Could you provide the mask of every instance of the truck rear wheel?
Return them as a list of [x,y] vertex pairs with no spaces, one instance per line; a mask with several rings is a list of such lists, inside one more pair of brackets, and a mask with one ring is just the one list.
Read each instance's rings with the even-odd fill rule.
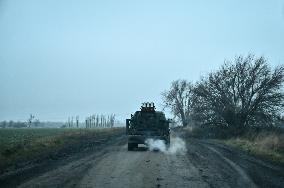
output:
[[132,143],[128,143],[128,151],[132,151],[134,148],[137,148],[138,144]]
[[165,140],[166,146],[169,147],[170,145],[170,138],[169,138]]

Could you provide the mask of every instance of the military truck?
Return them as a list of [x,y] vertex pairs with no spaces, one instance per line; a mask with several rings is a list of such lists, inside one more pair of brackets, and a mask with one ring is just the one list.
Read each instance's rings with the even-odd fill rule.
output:
[[167,120],[164,113],[159,111],[157,111],[156,112],[154,103],[143,103],[140,111],[136,111],[133,116],[131,113],[131,117],[130,119],[126,119],[126,133],[128,137],[128,149],[129,151],[135,149],[133,148],[138,148],[138,144],[142,144],[147,145],[146,140],[149,139],[158,139],[163,140],[168,146],[170,143],[170,135],[169,120]]

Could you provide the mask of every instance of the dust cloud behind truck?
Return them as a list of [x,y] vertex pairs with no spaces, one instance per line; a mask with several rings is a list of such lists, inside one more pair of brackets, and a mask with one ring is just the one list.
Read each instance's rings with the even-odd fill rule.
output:
[[170,130],[169,125],[170,121],[166,119],[165,115],[164,113],[160,111],[156,111],[154,103],[143,103],[140,110],[135,112],[133,116],[131,113],[131,117],[130,119],[126,119],[126,133],[128,136],[128,150],[133,150],[133,149],[138,147],[138,144],[146,144],[146,140],[149,139],[156,139],[163,140],[168,146],[170,143]]

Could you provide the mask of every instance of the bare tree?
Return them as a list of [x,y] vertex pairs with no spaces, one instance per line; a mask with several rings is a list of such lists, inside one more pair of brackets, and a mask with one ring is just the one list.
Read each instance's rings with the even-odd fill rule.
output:
[[86,128],[89,128],[88,122],[88,118],[85,119],[85,124]]
[[114,126],[115,118],[115,114],[111,114],[110,117],[110,127],[113,127]]
[[[114,126],[115,118],[115,114],[107,115],[102,115],[104,114],[98,115],[100,114],[95,114],[90,116],[85,119],[86,128],[102,127],[103,128],[112,127]],[[76,116],[76,123],[79,124],[79,116]]]
[[103,115],[101,113],[100,118],[100,127],[103,127]]
[[187,126],[189,124],[192,99],[192,95],[193,87],[191,83],[185,80],[177,80],[173,82],[172,82],[170,90],[168,91],[163,92],[162,94],[164,105],[165,108],[169,108],[175,117],[179,117],[178,118],[181,122],[183,126]]
[[28,125],[28,127],[32,127],[31,126],[35,117],[33,114],[30,114],[30,116],[27,121]]
[[79,116],[76,116],[76,127],[79,128]]
[[99,115],[97,113],[96,118],[96,127],[100,126],[99,125]]
[[274,122],[273,120],[281,111],[283,107],[283,102],[284,96],[281,89],[284,79],[284,67],[280,66],[272,70],[267,63],[266,59],[263,57],[256,58],[252,55],[248,55],[247,57],[239,56],[235,58],[234,62],[227,62],[217,71],[210,73],[208,77],[202,79],[196,86],[193,97],[193,118],[205,124],[212,124],[238,128],[242,128],[246,126],[263,124],[270,125]]

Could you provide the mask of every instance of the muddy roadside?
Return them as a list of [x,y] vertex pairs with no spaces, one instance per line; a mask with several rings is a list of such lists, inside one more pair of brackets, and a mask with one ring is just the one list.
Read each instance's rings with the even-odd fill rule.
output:
[[176,150],[180,152],[169,152],[171,149],[164,151],[138,150],[132,151],[127,151],[127,146],[125,141],[122,145],[110,145],[106,148],[104,155],[91,155],[87,157],[71,161],[69,164],[60,166],[56,169],[48,172],[21,185],[20,188],[37,187],[107,187],[112,188],[141,187],[200,187],[204,188],[211,187],[276,187],[283,187],[283,168],[270,164],[222,144],[216,143],[213,140],[199,139],[177,136],[177,133],[173,133],[172,144],[177,146],[181,138],[186,143],[186,150]]
[[[217,187],[283,187],[284,183],[284,168],[260,159],[254,157],[244,152],[217,142],[213,140],[203,139],[198,139],[186,136],[183,132],[173,131],[172,136],[180,139],[172,139],[172,144],[176,145],[181,138],[185,142],[186,150],[183,149],[178,152],[169,152],[171,149],[159,152],[147,150],[127,151],[126,138],[124,134],[108,139],[108,141],[90,148],[83,151],[78,152],[60,160],[54,160],[47,162],[45,166],[41,166],[41,169],[34,169],[29,173],[20,173],[12,178],[5,184],[0,185],[2,187],[61,187],[124,187]],[[26,178],[22,179],[23,174]]]
[[279,188],[284,186],[284,166],[280,164],[273,163],[273,162],[261,159],[251,155],[239,149],[228,146],[221,143],[215,140],[190,138],[185,138],[186,140],[188,151],[188,157],[194,165],[194,166],[200,170],[200,174],[207,183],[212,187],[219,187],[217,186],[227,187],[223,185],[227,185],[229,187],[241,187],[244,185],[249,185],[255,187],[275,187]]
[[125,130],[122,128],[111,132],[111,134],[102,134],[93,139],[91,138],[83,138],[85,137],[76,138],[76,141],[61,148],[60,149],[50,150],[42,154],[31,160],[21,161],[14,164],[8,168],[2,171],[0,175],[0,187],[16,187],[24,182],[34,178],[54,169],[58,167],[69,163],[93,154],[98,155],[102,155],[106,152],[105,149],[110,145],[115,145],[125,143]]

